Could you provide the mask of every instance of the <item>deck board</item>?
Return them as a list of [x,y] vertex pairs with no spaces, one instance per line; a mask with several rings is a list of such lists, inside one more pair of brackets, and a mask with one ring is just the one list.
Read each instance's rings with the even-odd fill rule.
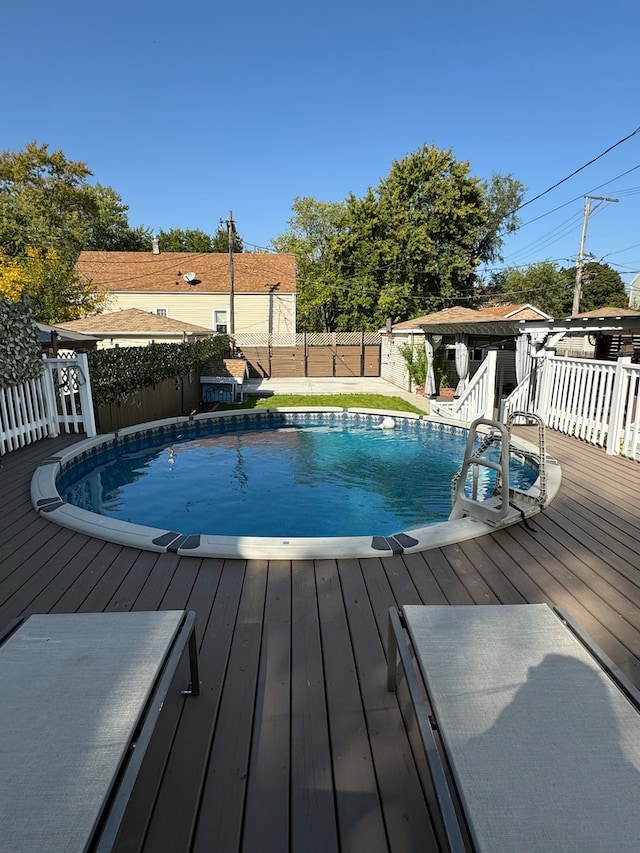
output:
[[367,726],[352,644],[350,639],[348,618],[335,560],[316,560],[316,578],[327,700],[327,709],[332,757],[335,797],[341,850],[352,852],[364,850],[374,852],[388,850]]
[[269,564],[258,564],[258,571],[266,573],[267,581],[257,684],[257,692],[246,800],[244,810],[244,826],[243,850],[247,853],[259,853],[264,850],[284,850],[289,846],[290,723],[290,699],[292,675],[290,634],[291,573],[289,561],[272,560]]
[[299,561],[296,571],[292,571],[292,595],[291,618],[292,622],[291,651],[292,678],[291,695],[291,850],[315,853],[338,849],[338,828],[334,805],[329,730],[326,709],[327,703],[324,676],[320,622],[316,596],[314,566],[312,561]]
[[633,682],[640,687],[640,519],[637,512],[640,466],[569,437],[548,433],[549,452],[561,462],[563,481],[559,496],[543,515],[481,538],[417,554],[345,560],[225,560],[143,552],[62,529],[33,512],[29,494],[30,478],[37,464],[75,441],[75,437],[50,438],[5,455],[0,473],[0,626],[28,613],[190,609],[197,611],[196,631],[201,659],[202,696],[184,703],[167,762],[157,760],[158,792],[148,828],[141,822],[139,844],[144,853],[190,853],[276,850],[310,853],[437,851],[429,814],[430,786],[404,689],[389,695],[384,684],[387,608],[404,604],[485,604],[552,603],[566,608]]

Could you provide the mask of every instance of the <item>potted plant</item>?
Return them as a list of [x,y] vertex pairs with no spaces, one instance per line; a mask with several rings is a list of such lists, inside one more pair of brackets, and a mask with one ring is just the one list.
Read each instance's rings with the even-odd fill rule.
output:
[[424,394],[424,389],[428,367],[428,363],[424,346],[422,345],[405,344],[399,347],[399,351],[405,361],[409,375],[412,381],[417,394]]

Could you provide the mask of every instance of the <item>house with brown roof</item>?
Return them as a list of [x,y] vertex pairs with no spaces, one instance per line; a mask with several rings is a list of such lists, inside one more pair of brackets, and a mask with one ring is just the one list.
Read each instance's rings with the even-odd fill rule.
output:
[[478,310],[456,306],[393,325],[390,333],[383,336],[381,376],[402,387],[409,388],[410,384],[406,363],[401,351],[406,346],[426,346],[430,362],[437,362],[436,386],[446,385],[458,390],[475,373],[486,356],[489,347],[497,349],[499,393],[510,391],[516,384],[516,340],[523,322],[537,320],[546,322],[551,320],[549,315],[532,305],[526,304],[495,306]]
[[155,242],[153,252],[82,252],[75,266],[78,274],[97,288],[108,293],[108,311],[135,309],[217,332],[239,334],[295,334],[296,314],[296,272],[295,257],[290,254],[240,253],[234,255],[231,263],[227,253],[160,253]]
[[92,340],[97,340],[99,349],[121,346],[145,346],[151,343],[178,343],[209,337],[213,334],[211,329],[134,308],[108,313],[88,316],[84,318],[59,324],[55,327],[59,332],[78,333],[91,336]]

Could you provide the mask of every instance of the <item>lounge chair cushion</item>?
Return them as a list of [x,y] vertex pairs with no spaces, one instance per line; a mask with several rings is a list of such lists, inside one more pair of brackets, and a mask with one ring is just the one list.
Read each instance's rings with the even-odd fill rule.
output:
[[561,851],[565,853],[620,853],[640,850],[640,714],[584,647],[545,604],[516,606],[405,606],[403,612],[477,849],[494,853]]
[[143,711],[184,615],[182,611],[159,612],[39,615],[30,617],[0,648],[0,850],[4,853],[52,853],[84,850],[118,770],[129,747]]

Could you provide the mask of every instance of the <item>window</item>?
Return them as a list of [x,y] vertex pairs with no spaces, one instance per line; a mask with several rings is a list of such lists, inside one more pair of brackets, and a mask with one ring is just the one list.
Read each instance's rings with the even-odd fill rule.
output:
[[227,333],[228,329],[228,313],[226,309],[220,310],[213,309],[213,330],[219,333]]
[[155,307],[153,313],[154,313],[158,316],[167,317],[169,316],[169,312],[167,307]]

